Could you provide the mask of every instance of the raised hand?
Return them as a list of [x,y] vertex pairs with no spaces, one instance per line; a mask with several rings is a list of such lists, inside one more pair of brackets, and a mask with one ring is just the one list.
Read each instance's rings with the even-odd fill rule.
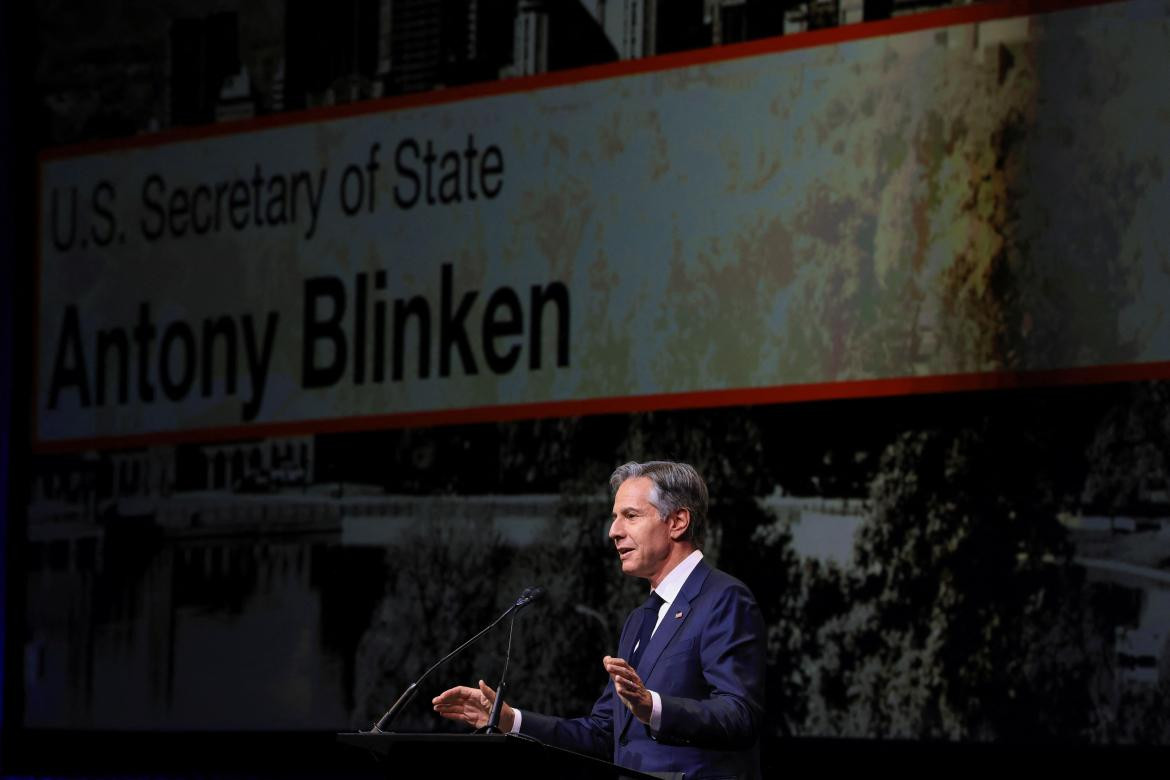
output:
[[[464,723],[474,728],[479,728],[487,724],[491,709],[496,697],[496,692],[481,679],[477,688],[458,686],[447,690],[432,699],[433,709],[442,717]],[[503,733],[511,732],[514,721],[514,710],[504,702],[501,707],[499,728]]]
[[606,656],[602,659],[604,667],[614,683],[616,692],[623,703],[639,721],[649,724],[653,708],[653,701],[649,691],[644,685],[641,679],[632,666],[626,660],[616,657]]

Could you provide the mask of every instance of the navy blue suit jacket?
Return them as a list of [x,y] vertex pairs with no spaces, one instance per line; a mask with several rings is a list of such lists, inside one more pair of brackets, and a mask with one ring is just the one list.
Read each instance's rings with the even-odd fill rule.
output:
[[[738,580],[700,561],[668,610],[635,668],[647,688],[660,694],[662,705],[661,730],[652,736],[648,725],[638,722],[616,694],[611,680],[587,717],[567,719],[523,711],[521,731],[549,744],[604,757],[623,767],[650,772],[686,772],[686,778],[759,778],[759,739],[762,728],[766,642],[762,615],[749,589]],[[641,609],[635,609],[625,622],[618,645],[618,656],[629,659],[639,629]]]

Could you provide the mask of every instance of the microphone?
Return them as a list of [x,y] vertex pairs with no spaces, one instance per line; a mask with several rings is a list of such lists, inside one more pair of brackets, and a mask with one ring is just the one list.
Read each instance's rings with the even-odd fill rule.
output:
[[[536,586],[527,587],[511,606],[490,624],[434,664],[406,689],[386,713],[371,728],[369,733],[383,733],[394,719],[413,699],[417,692],[419,685],[437,668],[469,646],[493,628],[506,617],[513,614],[525,606],[543,597],[545,592],[543,588]],[[497,690],[497,703],[493,707],[498,725],[498,713],[499,703],[502,698],[502,691]],[[508,652],[510,655],[511,627],[509,631]],[[505,670],[507,666],[507,657],[506,655]]]
[[540,599],[545,595],[545,591],[542,587],[536,586],[530,586],[524,590],[513,606],[518,609]]
[[[503,668],[496,689],[496,696],[491,708],[487,723],[478,732],[487,734],[500,733],[499,722],[506,686],[505,679],[509,664],[515,615],[514,613],[509,626],[508,640]],[[542,598],[545,593],[544,589],[538,586],[530,586],[524,590],[513,606],[517,611],[527,605]]]

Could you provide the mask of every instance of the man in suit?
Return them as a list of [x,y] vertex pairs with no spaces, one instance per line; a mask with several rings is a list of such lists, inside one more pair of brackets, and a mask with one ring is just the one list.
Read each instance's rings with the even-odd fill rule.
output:
[[[567,719],[501,706],[500,729],[528,734],[546,743],[607,758],[620,766],[670,777],[703,778],[756,778],[760,776],[759,741],[762,726],[766,643],[762,616],[750,591],[742,582],[705,564],[701,550],[707,518],[708,492],[700,475],[689,464],[657,461],[625,464],[616,470],[609,481],[615,492],[610,535],[625,574],[649,580],[651,597],[627,618],[619,639],[618,656],[601,659],[610,681],[587,717]],[[433,698],[434,709],[442,716],[478,727],[486,723],[496,693],[481,680],[478,689],[460,685]]]

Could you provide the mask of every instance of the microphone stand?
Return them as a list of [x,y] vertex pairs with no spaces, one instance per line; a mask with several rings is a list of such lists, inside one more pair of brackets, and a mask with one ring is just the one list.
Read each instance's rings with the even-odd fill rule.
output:
[[[419,685],[437,668],[469,646],[493,628],[506,617],[511,615],[543,594],[543,588],[529,588],[502,614],[489,625],[442,658],[428,669],[406,689],[386,713],[373,725],[368,733],[383,734],[393,720],[413,699],[417,692]],[[502,695],[499,690],[493,711],[498,710]],[[510,654],[511,634],[510,628],[508,649]],[[499,715],[497,711],[495,714],[497,726]]]
[[514,612],[509,625],[508,638],[503,669],[496,690],[496,696],[491,709],[487,724],[476,732],[487,734],[502,733],[499,727],[499,720],[506,687],[505,679],[510,659],[510,652],[516,615]]

